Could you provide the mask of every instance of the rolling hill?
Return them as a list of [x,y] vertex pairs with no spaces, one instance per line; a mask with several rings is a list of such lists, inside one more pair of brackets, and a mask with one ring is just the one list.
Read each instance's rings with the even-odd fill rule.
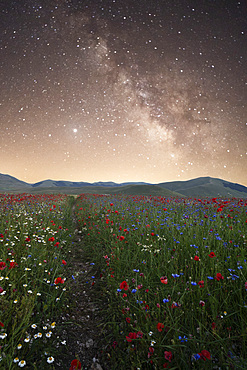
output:
[[13,191],[21,189],[25,191],[29,191],[27,190],[32,188],[32,186],[31,185],[23,181],[19,180],[14,177],[10,176],[11,175],[0,174],[0,191],[3,192],[8,192],[13,190]]
[[140,182],[127,182],[118,184],[114,182],[98,182],[92,183],[86,182],[58,181],[49,179],[32,184],[27,183],[9,175],[5,174],[0,174],[0,192],[11,192],[44,193],[56,193],[79,194],[83,193],[114,194],[139,195],[146,195],[168,197],[176,196],[197,197],[216,197],[218,196],[230,198],[230,197],[247,198],[247,187],[239,184],[216,178],[206,177],[202,177],[186,181],[179,181],[167,182],[156,184],[151,184]]
[[224,197],[234,197],[247,198],[247,187],[236,183],[233,183],[220,179],[208,177],[201,177],[186,181],[167,182],[158,184],[160,187],[177,192],[185,196],[211,197],[215,197],[219,196]]

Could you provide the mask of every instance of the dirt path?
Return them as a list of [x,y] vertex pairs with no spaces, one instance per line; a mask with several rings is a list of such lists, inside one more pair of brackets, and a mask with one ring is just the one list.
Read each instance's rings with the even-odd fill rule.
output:
[[95,369],[99,370],[106,369],[102,363],[102,343],[103,331],[101,323],[101,315],[102,305],[100,301],[96,296],[92,278],[96,273],[96,266],[89,261],[84,261],[83,242],[81,232],[77,227],[75,213],[75,203],[72,209],[72,214],[74,226],[74,240],[70,255],[67,274],[71,277],[74,276],[74,280],[70,279],[69,309],[69,313],[65,313],[59,320],[59,327],[62,327],[59,337],[60,341],[66,340],[64,347],[63,355],[55,369],[62,369],[69,370],[70,364],[73,359],[78,358],[82,365],[82,369]]

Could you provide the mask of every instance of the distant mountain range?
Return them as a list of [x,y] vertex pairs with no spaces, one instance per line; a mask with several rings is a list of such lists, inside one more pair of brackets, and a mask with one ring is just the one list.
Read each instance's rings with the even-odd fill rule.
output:
[[247,198],[247,187],[239,184],[216,178],[206,177],[201,177],[186,181],[179,181],[167,182],[156,184],[151,184],[143,182],[127,182],[118,184],[114,182],[96,182],[92,183],[86,182],[57,181],[53,180],[46,180],[32,184],[27,183],[9,175],[5,174],[0,174],[0,192],[15,193],[19,192],[34,193],[61,193],[74,194],[87,193],[110,194],[148,195],[168,197],[172,196],[203,197],[215,197],[219,196],[224,197],[228,197]]

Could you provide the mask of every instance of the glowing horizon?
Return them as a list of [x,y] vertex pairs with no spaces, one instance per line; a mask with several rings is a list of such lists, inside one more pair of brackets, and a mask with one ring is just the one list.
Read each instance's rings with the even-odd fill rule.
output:
[[14,6],[11,2],[5,5],[2,12],[2,62],[0,66],[2,78],[1,92],[0,143],[0,172],[8,174],[31,184],[45,179],[93,182],[101,181],[154,183],[184,180],[208,176],[247,185],[247,161],[246,82],[247,69],[246,58],[247,10],[242,1],[229,4],[205,2],[195,5],[192,0],[187,2],[161,1],[146,3],[123,1],[115,2],[107,1],[103,7],[101,1],[69,2],[65,0],[30,5],[29,1],[23,0]]

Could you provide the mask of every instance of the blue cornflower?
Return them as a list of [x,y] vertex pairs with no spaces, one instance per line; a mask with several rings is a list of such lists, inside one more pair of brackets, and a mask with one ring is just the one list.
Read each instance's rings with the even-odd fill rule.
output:
[[192,281],[191,284],[192,285],[197,285],[197,283]]
[[181,276],[178,274],[172,274],[172,278],[173,276],[175,278]]
[[137,269],[133,269],[134,272],[139,272],[139,268],[137,271]]
[[187,342],[188,338],[185,336],[182,338],[180,335],[178,338],[181,342],[182,343],[183,342]]
[[210,276],[206,277],[211,280],[215,279],[214,278]]
[[132,289],[131,293],[132,291],[132,293],[136,293],[137,290],[136,289]]
[[117,292],[121,292],[121,289],[117,289]]
[[169,299],[165,299],[167,298],[163,299],[163,303],[168,303],[169,301]]
[[199,354],[196,354],[192,355],[192,361],[195,360],[199,360],[200,359],[200,355]]

